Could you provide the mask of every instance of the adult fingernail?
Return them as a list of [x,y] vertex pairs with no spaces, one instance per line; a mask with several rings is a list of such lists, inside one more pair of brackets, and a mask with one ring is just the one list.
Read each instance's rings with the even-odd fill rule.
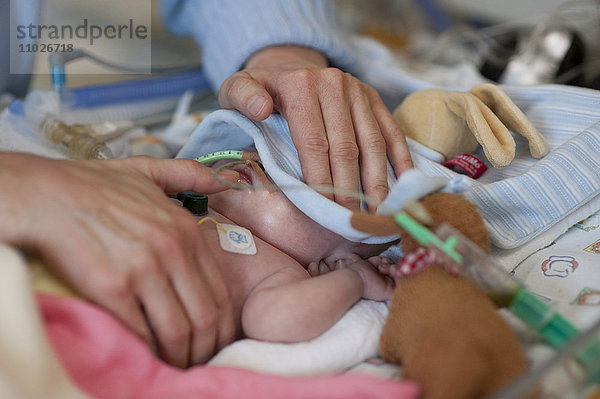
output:
[[218,174],[219,178],[220,178],[229,182],[234,182],[234,183],[239,181],[240,177],[239,173],[237,171],[229,169],[223,169],[225,170],[221,170]]
[[259,95],[254,95],[249,101],[247,105],[248,112],[252,115],[254,116],[258,116],[261,112],[265,106],[267,102],[265,98],[263,96]]

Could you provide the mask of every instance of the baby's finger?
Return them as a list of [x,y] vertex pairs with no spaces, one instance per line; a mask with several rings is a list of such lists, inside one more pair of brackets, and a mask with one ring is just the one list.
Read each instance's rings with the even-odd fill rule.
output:
[[318,264],[315,262],[310,262],[307,268],[307,270],[311,276],[311,277],[315,277],[321,274],[320,273],[320,272]]

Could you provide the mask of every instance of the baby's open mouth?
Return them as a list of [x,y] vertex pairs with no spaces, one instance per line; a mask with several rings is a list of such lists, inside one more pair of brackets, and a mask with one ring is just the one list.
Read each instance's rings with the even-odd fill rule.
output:
[[243,163],[237,163],[231,166],[231,168],[239,173],[240,179],[240,183],[245,183],[251,186],[260,188],[264,187],[268,187],[270,192],[273,191],[274,185],[273,183],[266,174],[258,162],[251,160],[247,160]]
[[248,163],[241,163],[234,165],[230,168],[238,172],[240,180],[240,183],[245,183],[249,185],[253,185],[253,181],[255,180],[256,173]]

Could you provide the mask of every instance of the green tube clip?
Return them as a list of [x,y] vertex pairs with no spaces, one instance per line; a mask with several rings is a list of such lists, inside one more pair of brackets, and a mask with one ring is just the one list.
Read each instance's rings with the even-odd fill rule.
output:
[[423,245],[427,245],[431,244],[436,246],[453,260],[458,263],[463,263],[463,256],[455,250],[458,241],[457,237],[451,236],[444,242],[427,228],[415,220],[405,212],[399,212],[395,214],[395,221],[421,244]]

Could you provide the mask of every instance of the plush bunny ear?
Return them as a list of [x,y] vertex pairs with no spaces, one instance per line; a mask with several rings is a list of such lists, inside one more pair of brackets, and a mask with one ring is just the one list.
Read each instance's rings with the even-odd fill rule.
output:
[[497,168],[502,168],[508,165],[513,160],[515,152],[515,142],[512,136],[508,130],[500,120],[483,102],[473,95],[469,93],[459,92],[454,92],[446,101],[449,108],[453,113],[466,121],[468,127],[482,147],[486,156],[493,166]]
[[548,153],[547,143],[538,131],[517,106],[512,101],[505,92],[495,85],[487,83],[473,87],[469,92],[481,100],[504,124],[509,129],[524,136],[528,141],[531,154],[536,158],[540,158],[544,156]]

